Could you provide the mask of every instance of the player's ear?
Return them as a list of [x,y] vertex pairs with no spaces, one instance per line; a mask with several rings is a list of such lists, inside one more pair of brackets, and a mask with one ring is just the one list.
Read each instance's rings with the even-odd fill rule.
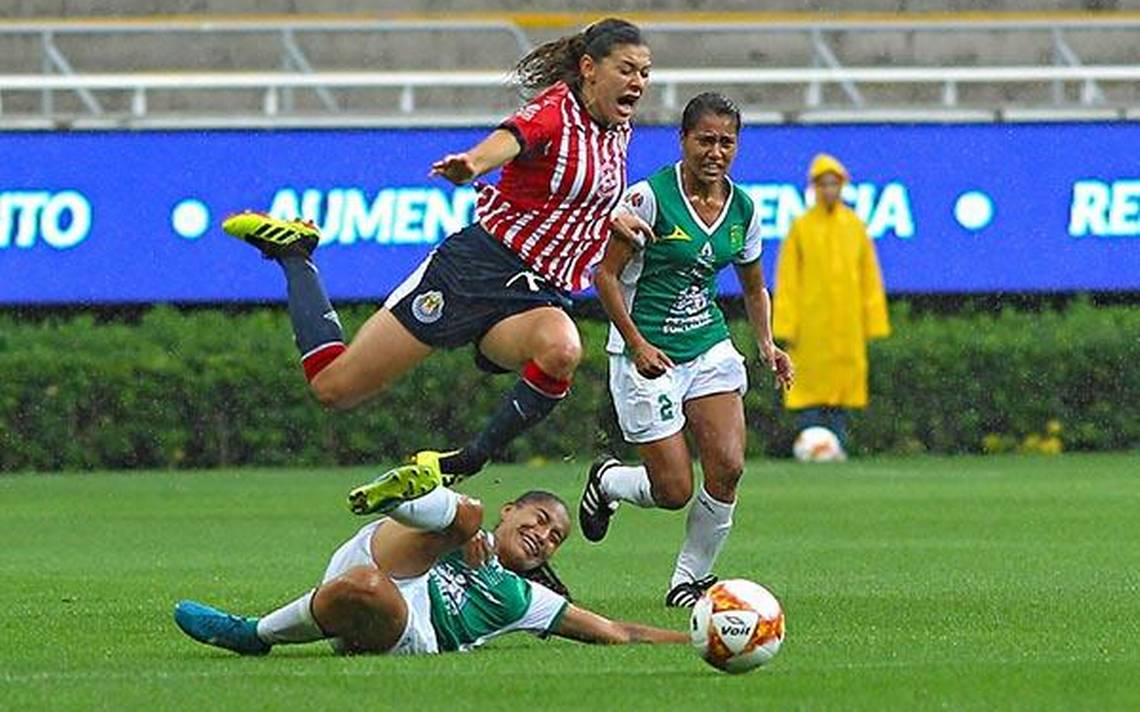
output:
[[513,503],[506,503],[501,507],[500,512],[500,519],[506,518],[507,514],[513,510],[517,506]]
[[596,75],[598,62],[591,56],[587,53],[583,53],[582,57],[579,60],[579,74],[582,78],[584,84],[592,82]]

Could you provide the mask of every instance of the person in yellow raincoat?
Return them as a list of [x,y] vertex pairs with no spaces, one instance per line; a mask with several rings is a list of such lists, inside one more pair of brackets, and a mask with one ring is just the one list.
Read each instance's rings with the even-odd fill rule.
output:
[[883,283],[874,247],[860,218],[839,198],[843,185],[850,179],[846,169],[835,157],[819,153],[810,164],[809,177],[815,191],[815,204],[795,220],[781,247],[777,264],[773,329],[775,338],[786,344],[799,372],[794,386],[785,393],[786,408],[800,411],[798,427],[822,426],[832,430],[846,447],[848,410],[864,408],[868,402],[866,341],[890,335]]

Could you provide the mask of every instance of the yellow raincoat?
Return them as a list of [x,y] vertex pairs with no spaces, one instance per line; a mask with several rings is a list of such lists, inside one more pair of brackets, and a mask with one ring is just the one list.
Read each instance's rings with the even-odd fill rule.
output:
[[[830,213],[818,203],[795,220],[781,248],[776,269],[773,323],[774,337],[787,343],[797,371],[795,387],[786,392],[785,403],[789,409],[823,406],[861,408],[867,405],[867,340],[890,335],[884,289],[875,250],[864,226],[853,210],[841,203]],[[811,179],[831,171],[847,180],[847,170],[835,159],[822,153],[811,165]]]

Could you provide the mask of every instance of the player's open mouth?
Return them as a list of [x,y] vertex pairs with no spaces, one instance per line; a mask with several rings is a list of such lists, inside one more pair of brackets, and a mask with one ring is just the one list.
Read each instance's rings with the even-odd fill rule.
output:
[[640,98],[640,94],[625,94],[619,97],[616,103],[624,115],[632,114],[633,110]]

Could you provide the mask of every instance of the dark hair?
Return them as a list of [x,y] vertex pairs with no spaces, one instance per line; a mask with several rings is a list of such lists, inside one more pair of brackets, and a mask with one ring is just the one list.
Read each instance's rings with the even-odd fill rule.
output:
[[552,492],[544,490],[531,490],[524,493],[510,503],[514,505],[522,505],[540,502],[553,502],[558,504],[569,513],[569,508],[565,501],[557,495]]
[[687,104],[683,113],[681,125],[681,134],[685,135],[692,131],[702,116],[709,113],[730,117],[734,120],[736,133],[739,134],[742,122],[739,109],[733,101],[724,95],[716,92],[704,92],[692,98]]
[[524,96],[532,96],[559,81],[563,81],[575,88],[580,88],[580,59],[587,54],[596,61],[600,61],[610,54],[616,45],[645,45],[640,29],[628,21],[615,18],[606,18],[590,25],[577,34],[561,37],[538,46],[518,61],[513,71],[513,77]]

